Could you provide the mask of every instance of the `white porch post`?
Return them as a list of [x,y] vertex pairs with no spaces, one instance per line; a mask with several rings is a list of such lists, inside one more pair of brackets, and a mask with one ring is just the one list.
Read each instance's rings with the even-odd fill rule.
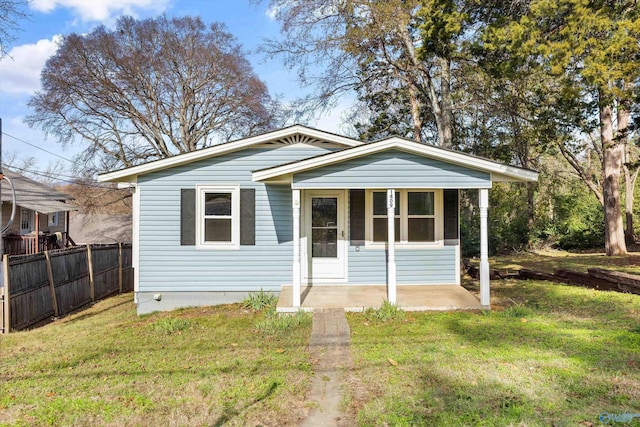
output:
[[489,205],[488,189],[479,189],[479,196],[480,220],[480,301],[482,306],[486,307],[490,307],[490,280],[488,254],[488,228],[487,224],[488,216],[488,203]]
[[388,286],[388,302],[392,304],[396,304],[396,274],[395,251],[395,193],[394,189],[387,189],[387,206],[388,228],[388,264],[387,268],[388,274],[387,282]]
[[300,214],[301,210],[300,203],[300,190],[292,190],[293,229],[293,286],[292,293],[293,291],[292,301],[293,307],[298,308],[301,304],[300,297],[301,299],[301,271],[300,248]]

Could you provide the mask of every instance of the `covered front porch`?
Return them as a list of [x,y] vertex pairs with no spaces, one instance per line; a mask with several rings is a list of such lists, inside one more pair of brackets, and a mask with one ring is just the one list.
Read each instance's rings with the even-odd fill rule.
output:
[[[535,172],[499,164],[483,159],[398,138],[391,138],[253,172],[253,180],[271,185],[286,185],[291,188],[292,248],[292,281],[282,288],[278,311],[332,307],[360,310],[364,307],[377,307],[385,300],[406,310],[490,309],[490,292],[488,250],[488,224],[489,190],[495,182],[532,182],[538,178]],[[478,190],[480,263],[479,298],[474,296],[460,286],[460,190]]]
[[[293,307],[293,285],[283,285],[277,305],[277,312],[312,311],[319,308],[343,308],[347,311],[353,311],[358,312],[371,307],[380,307],[384,300],[388,300],[388,291],[385,285],[349,286],[330,286],[322,285],[301,287],[300,307]],[[396,291],[396,305],[406,311],[436,311],[459,310],[475,310],[483,308],[476,296],[461,286],[457,285],[398,285]]]

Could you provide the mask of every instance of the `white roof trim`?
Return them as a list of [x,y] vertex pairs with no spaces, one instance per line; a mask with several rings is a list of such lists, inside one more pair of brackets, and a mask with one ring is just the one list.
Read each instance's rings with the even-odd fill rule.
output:
[[300,125],[295,125],[286,128],[263,134],[217,145],[196,151],[174,156],[140,165],[116,171],[98,175],[98,181],[103,182],[107,181],[116,182],[120,181],[135,182],[132,178],[140,175],[208,158],[217,156],[246,148],[255,145],[278,139],[285,138],[298,134],[312,138],[323,140],[343,145],[347,147],[352,147],[364,144],[363,142],[350,138],[310,128]]
[[409,152],[426,157],[471,168],[489,173],[500,181],[511,181],[534,182],[538,180],[538,172],[506,165],[492,161],[453,151],[448,150],[403,139],[396,137],[314,157],[296,162],[257,171],[253,172],[252,177],[253,181],[263,181],[272,179],[285,174],[293,174],[312,169],[391,149],[396,149]]

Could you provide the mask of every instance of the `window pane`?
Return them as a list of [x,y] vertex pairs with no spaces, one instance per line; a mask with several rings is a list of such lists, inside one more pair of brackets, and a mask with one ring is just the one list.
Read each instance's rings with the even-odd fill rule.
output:
[[337,197],[312,197],[312,227],[337,227]]
[[337,229],[312,229],[312,257],[326,257],[337,258]]
[[434,215],[434,192],[408,192],[408,215]]
[[413,242],[431,242],[435,241],[434,224],[435,220],[432,218],[408,218],[408,241]]
[[[373,218],[373,242],[384,242],[388,241],[387,226],[388,222],[388,218]],[[395,233],[394,240],[399,243],[400,240],[400,219],[395,217]]]
[[[387,207],[386,192],[373,192],[373,215],[387,215]],[[395,192],[395,215],[400,215],[400,203],[399,196],[398,192]]]
[[231,216],[232,210],[232,203],[231,201],[232,197],[231,193],[205,193],[205,216]]
[[205,242],[231,242],[232,219],[205,219]]

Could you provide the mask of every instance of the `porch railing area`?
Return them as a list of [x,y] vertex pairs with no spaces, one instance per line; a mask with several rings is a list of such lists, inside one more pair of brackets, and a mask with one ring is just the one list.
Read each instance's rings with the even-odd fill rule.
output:
[[57,232],[59,233],[43,234],[36,236],[35,234],[23,235],[13,235],[3,236],[3,240],[4,254],[11,255],[29,255],[42,252],[48,250],[62,249],[76,245],[72,238],[65,232]]

